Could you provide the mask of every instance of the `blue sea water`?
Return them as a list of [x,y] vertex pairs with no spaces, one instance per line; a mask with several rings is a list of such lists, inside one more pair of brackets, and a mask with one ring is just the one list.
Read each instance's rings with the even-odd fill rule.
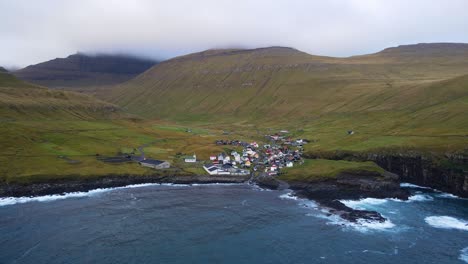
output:
[[70,194],[63,196],[48,196],[33,198],[0,198],[0,263],[237,263],[439,263],[468,263],[468,200],[426,189],[411,188],[413,195],[409,201],[386,199],[366,199],[358,201],[342,201],[350,207],[377,210],[390,220],[384,223],[369,223],[351,224],[327,213],[311,201],[298,199],[286,191],[265,191],[253,185],[208,185],[204,186],[166,185],[145,185]]

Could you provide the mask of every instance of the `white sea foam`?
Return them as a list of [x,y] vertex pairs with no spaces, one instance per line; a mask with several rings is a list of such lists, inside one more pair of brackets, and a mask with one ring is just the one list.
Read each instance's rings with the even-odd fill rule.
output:
[[335,214],[330,213],[326,209],[322,209],[320,214],[307,214],[310,216],[315,216],[327,220],[329,225],[338,225],[348,229],[364,233],[376,231],[388,231],[392,230],[397,226],[388,219],[383,222],[373,221],[364,219],[360,219],[356,222],[351,222],[346,220]]
[[449,193],[441,192],[436,195],[439,198],[456,199],[460,199],[465,200],[468,198],[463,198]]
[[287,200],[292,200],[297,201],[300,206],[310,208],[316,208],[319,206],[314,201],[297,197],[293,193],[293,191],[289,191],[289,192],[283,194],[279,196],[280,199]]
[[340,200],[340,202],[353,209],[360,210],[366,209],[367,206],[378,205],[380,205],[386,203],[389,199],[366,198],[365,198],[364,199],[356,200]]
[[427,187],[419,186],[414,184],[408,183],[402,183],[401,182],[400,187],[407,188],[414,188],[431,190],[437,193],[436,197],[441,198],[445,198],[462,199],[467,199],[452,194],[443,192],[439,190]]
[[278,197],[281,199],[297,200],[299,199],[298,197],[293,195],[293,192],[289,192],[284,194],[283,194]]
[[466,263],[468,263],[468,247],[465,248],[460,251],[461,253],[459,257],[459,259],[465,262]]
[[[184,184],[184,186],[229,186],[238,185],[242,185],[245,183],[195,183],[193,184]],[[172,184],[175,185],[181,185],[179,184]]]
[[65,199],[70,198],[76,198],[93,196],[99,194],[112,191],[121,189],[136,188],[151,186],[171,186],[178,187],[191,186],[184,184],[177,184],[165,183],[161,184],[157,183],[148,183],[144,184],[137,184],[111,188],[100,188],[91,190],[84,192],[73,192],[61,194],[48,195],[31,197],[8,197],[0,198],[0,206],[12,205],[17,204],[32,202],[47,202]]
[[457,229],[461,230],[468,231],[468,221],[467,221],[453,217],[447,216],[430,216],[425,218],[425,222],[433,227],[437,228],[450,229]]
[[400,183],[400,187],[405,188],[411,188],[426,189],[431,189],[433,188],[425,187],[409,183]]
[[417,194],[409,197],[407,202],[418,201],[418,202],[425,201],[432,201],[435,199],[431,196],[426,194]]
[[410,196],[407,201],[403,200],[394,198],[376,199],[378,198],[365,198],[358,200],[340,200],[340,203],[341,202],[347,206],[354,209],[361,210],[366,209],[385,204],[389,201],[398,202],[404,202],[408,203],[413,202],[418,202],[433,201],[434,199],[431,195],[425,194],[417,194]]
[[256,184],[249,184],[253,190],[262,191],[273,191],[270,189],[263,188],[259,186]]

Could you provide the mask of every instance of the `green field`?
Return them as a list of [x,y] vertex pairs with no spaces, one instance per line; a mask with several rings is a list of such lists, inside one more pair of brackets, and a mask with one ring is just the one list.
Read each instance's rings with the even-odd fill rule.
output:
[[296,181],[305,182],[310,182],[327,179],[335,179],[338,174],[345,172],[349,172],[349,173],[362,171],[373,172],[381,174],[384,170],[372,162],[354,162],[339,160],[340,161],[331,160],[317,159],[315,160],[305,160],[304,164],[290,168],[284,169],[284,174],[280,175],[279,178],[290,182]]

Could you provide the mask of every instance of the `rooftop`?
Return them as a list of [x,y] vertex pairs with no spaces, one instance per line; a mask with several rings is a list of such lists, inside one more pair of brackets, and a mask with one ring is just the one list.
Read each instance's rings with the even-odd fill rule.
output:
[[164,163],[165,161],[158,160],[148,159],[144,159],[146,160],[141,160],[140,163],[150,164],[154,165],[158,165]]

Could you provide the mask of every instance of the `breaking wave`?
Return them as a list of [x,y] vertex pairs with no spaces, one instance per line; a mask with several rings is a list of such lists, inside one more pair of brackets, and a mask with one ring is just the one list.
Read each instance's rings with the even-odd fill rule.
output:
[[459,257],[459,259],[465,262],[466,263],[468,263],[468,247],[465,248],[460,251],[461,253]]
[[[288,192],[283,194],[279,196],[280,199],[297,201],[299,205],[310,208],[314,210],[313,212],[307,213],[307,216],[312,216],[320,218],[326,220],[328,224],[341,226],[347,228],[357,231],[365,233],[371,231],[383,231],[388,230],[396,226],[388,219],[384,222],[365,220],[367,219],[360,219],[356,222],[350,222],[331,212],[327,208],[322,208],[316,203],[312,201],[305,199],[300,198],[294,195],[293,192]],[[384,199],[367,198],[359,201],[363,202],[375,204],[381,204],[387,201]],[[354,201],[348,200],[345,204],[350,207],[354,209],[359,209],[358,201]]]
[[409,183],[400,183],[400,187],[405,188],[411,188],[426,189],[431,189],[433,188],[425,187]]
[[468,223],[467,221],[448,216],[430,216],[425,218],[425,222],[431,226],[436,228],[451,229],[457,229],[461,230],[468,231]]
[[376,205],[380,205],[388,202],[391,199],[386,199],[368,198],[363,198],[365,199],[355,200],[340,200],[340,202],[346,205],[346,206],[356,210],[362,210],[367,208],[365,207]]
[[291,200],[298,201],[298,204],[303,207],[312,208],[316,208],[319,206],[314,201],[306,199],[300,198],[294,195],[293,191],[288,191],[288,192],[283,194],[279,196],[280,199],[285,200]]
[[360,219],[356,222],[351,222],[344,219],[337,215],[330,213],[326,209],[322,209],[320,214],[315,214],[309,213],[308,216],[313,216],[321,218],[327,220],[329,225],[335,225],[343,227],[346,229],[357,231],[362,233],[366,233],[376,231],[388,231],[392,230],[397,226],[387,218],[384,222],[374,221],[364,219]]
[[146,183],[144,184],[137,184],[124,186],[120,187],[106,188],[100,188],[87,191],[83,192],[72,192],[60,194],[46,195],[42,196],[28,197],[8,197],[0,198],[0,206],[4,206],[32,202],[47,202],[66,199],[69,198],[73,198],[88,197],[116,190],[122,189],[137,188],[151,186],[168,186],[179,187],[198,186],[221,185],[237,185],[237,183],[223,183],[201,184],[184,184],[162,183]]
[[417,194],[409,197],[407,202],[418,201],[418,202],[427,201],[432,201],[435,199],[431,196],[426,194]]

